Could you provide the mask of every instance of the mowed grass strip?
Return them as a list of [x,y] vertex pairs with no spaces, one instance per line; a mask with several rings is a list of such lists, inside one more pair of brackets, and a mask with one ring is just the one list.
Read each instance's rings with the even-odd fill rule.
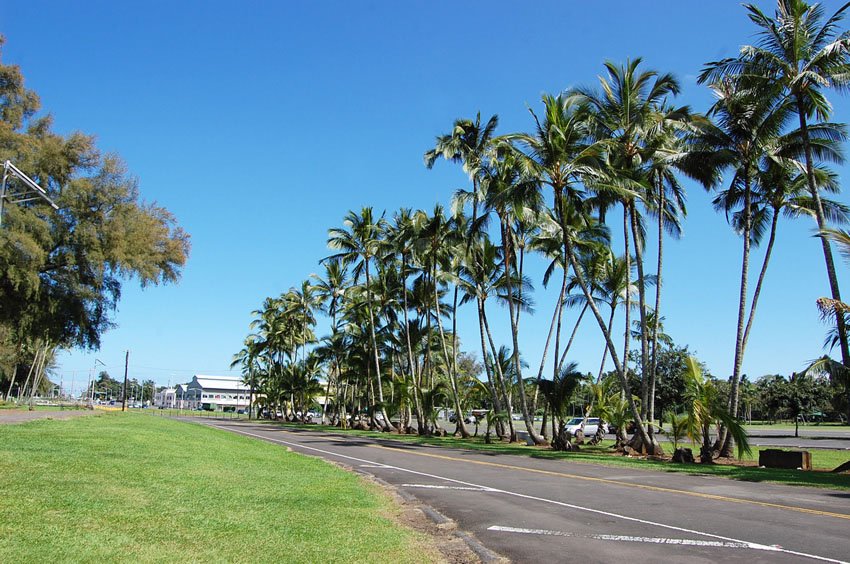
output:
[[275,445],[199,425],[133,414],[105,414],[91,417],[0,426],[0,562],[100,561],[189,562],[368,562],[372,561],[421,562],[435,559],[422,537],[392,521],[397,509],[383,491],[359,477],[320,460],[295,454]]
[[[612,452],[613,440],[605,440],[597,446],[582,445],[579,451],[569,452],[554,451],[548,448],[528,446],[522,443],[503,443],[494,438],[488,445],[481,435],[464,439],[450,435],[445,437],[432,437],[345,429],[329,426],[267,422],[268,425],[278,425],[289,428],[381,439],[409,443],[533,457],[549,459],[560,459],[571,462],[588,463],[637,469],[708,475],[744,481],[763,482],[841,490],[850,490],[850,475],[826,472],[850,460],[850,451],[817,449],[810,450],[813,466],[817,471],[800,471],[720,464],[709,465],[693,464],[677,464],[665,461],[628,457]],[[778,447],[753,447],[751,456],[746,460],[758,460],[758,450]],[[698,446],[693,446],[689,443],[681,443],[680,446],[691,447],[698,453]],[[673,449],[667,442],[663,446],[668,452]]]

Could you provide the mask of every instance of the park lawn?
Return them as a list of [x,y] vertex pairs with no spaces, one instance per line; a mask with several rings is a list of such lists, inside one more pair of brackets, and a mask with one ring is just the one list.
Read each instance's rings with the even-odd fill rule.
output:
[[[666,461],[627,457],[612,452],[613,440],[606,440],[595,446],[583,445],[578,452],[556,452],[546,447],[536,447],[518,443],[511,444],[498,441],[494,435],[492,443],[487,444],[481,435],[467,439],[452,436],[442,437],[421,437],[417,435],[392,434],[373,431],[345,430],[330,426],[293,424],[287,423],[282,425],[301,429],[384,439],[409,443],[501,453],[552,459],[565,459],[571,462],[590,463],[612,466],[716,476],[745,481],[764,482],[825,488],[850,491],[850,474],[835,474],[827,472],[850,459],[850,450],[811,449],[812,463],[816,471],[803,471],[761,468],[754,466],[717,464],[712,465],[690,464],[677,464]],[[758,460],[758,448],[774,448],[770,447],[754,447],[751,455],[743,460]],[[691,446],[683,443],[679,446]]]
[[399,510],[379,487],[323,461],[293,453],[275,445],[199,425],[134,414],[108,413],[60,421],[42,420],[0,428],[0,562],[101,561],[187,562],[232,561],[289,562],[420,562],[437,559],[419,534],[393,523]]

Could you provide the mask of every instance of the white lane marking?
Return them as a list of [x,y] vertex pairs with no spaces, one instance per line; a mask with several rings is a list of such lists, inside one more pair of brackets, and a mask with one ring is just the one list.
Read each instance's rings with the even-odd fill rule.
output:
[[498,491],[491,488],[479,487],[449,486],[444,485],[422,484],[402,484],[401,487],[415,488],[432,489],[458,490],[467,491],[491,492]]
[[362,464],[358,467],[365,468],[387,468],[387,466],[382,464]]
[[[541,529],[533,529],[498,526],[492,526],[487,529],[491,531],[550,536],[570,537],[629,542],[694,546],[732,548],[765,550],[761,545],[754,545],[747,543],[668,538],[648,537],[621,535],[594,534],[582,535],[566,532]],[[774,552],[777,547],[766,547]]]
[[[652,526],[703,536],[729,542],[745,544],[764,550],[769,550],[836,564],[850,564],[849,562],[786,549],[742,540],[652,521],[554,500],[486,486],[391,465],[384,465],[388,469],[392,469],[437,480],[441,480],[475,488],[483,489],[515,497],[552,504],[558,506]],[[331,456],[368,464],[381,464],[376,461],[372,461],[304,445],[299,443],[272,438],[257,434],[213,424],[207,423],[210,427],[237,433],[267,441],[317,452]]]

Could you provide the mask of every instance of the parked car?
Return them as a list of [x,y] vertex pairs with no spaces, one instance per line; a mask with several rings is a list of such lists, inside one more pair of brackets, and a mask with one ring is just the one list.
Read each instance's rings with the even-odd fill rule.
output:
[[[566,421],[565,431],[574,437],[581,428],[582,422],[585,419],[581,417],[576,417]],[[596,434],[600,424],[599,418],[592,417],[587,419],[584,429],[584,436],[589,437]],[[603,433],[608,433],[608,426],[603,422],[601,424]]]

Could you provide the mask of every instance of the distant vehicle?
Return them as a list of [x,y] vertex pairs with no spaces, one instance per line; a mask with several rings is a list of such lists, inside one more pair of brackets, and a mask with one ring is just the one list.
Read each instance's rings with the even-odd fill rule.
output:
[[511,415],[512,420],[519,421],[523,420],[523,418],[522,414],[517,414],[515,413]]
[[[475,424],[478,419],[474,414],[467,414],[464,418],[464,423],[469,424]],[[453,412],[449,417],[449,422],[456,423],[456,418]]]
[[[574,437],[581,428],[581,425],[584,418],[580,417],[575,417],[566,422],[565,431]],[[599,418],[588,418],[584,428],[584,436],[589,437],[596,434],[600,424]],[[608,429],[607,424],[601,422],[603,433],[607,433]]]
[[248,412],[244,409],[239,409],[238,411],[237,409],[237,414],[245,414]]

